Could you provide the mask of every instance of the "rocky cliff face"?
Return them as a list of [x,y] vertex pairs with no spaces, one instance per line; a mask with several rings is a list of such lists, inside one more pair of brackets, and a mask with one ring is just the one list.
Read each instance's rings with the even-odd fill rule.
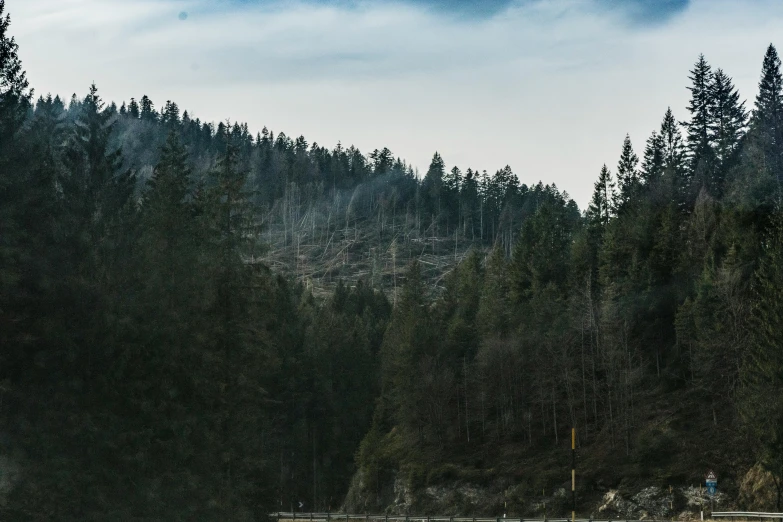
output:
[[343,508],[348,512],[368,512],[377,511],[396,514],[479,515],[490,513],[498,513],[502,515],[504,492],[497,484],[486,486],[461,482],[446,483],[415,488],[410,485],[408,480],[401,473],[396,473],[380,486],[380,496],[368,490],[368,482],[363,473],[359,472],[355,476],[350,488]]
[[[700,517],[700,511],[710,509],[710,499],[704,490],[693,486],[667,489],[654,486],[645,488],[630,496],[622,494],[616,490],[611,490],[605,493],[601,504],[592,515],[593,517],[608,518],[621,518],[641,520],[650,519],[666,519],[687,520]],[[726,494],[718,492],[712,500],[716,509],[719,507],[728,510]]]
[[[376,484],[377,493],[368,491],[369,481],[360,472],[354,478],[343,508],[349,512],[376,512],[394,514],[483,516],[507,516],[552,517],[569,515],[571,507],[570,491],[563,487],[556,488],[548,494],[531,497],[518,486],[500,477],[487,484],[475,484],[463,481],[453,481],[415,487],[400,473],[393,474],[382,484]],[[756,466],[743,475],[738,493],[720,491],[711,499],[704,488],[693,486],[665,488],[650,485],[639,489],[595,489],[580,493],[578,516],[605,519],[656,519],[699,520],[702,509],[707,514],[713,505],[715,510],[774,510],[777,490],[770,475]]]

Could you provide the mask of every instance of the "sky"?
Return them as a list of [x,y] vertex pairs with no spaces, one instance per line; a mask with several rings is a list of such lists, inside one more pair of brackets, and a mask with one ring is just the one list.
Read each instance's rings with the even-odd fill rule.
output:
[[751,109],[766,48],[770,43],[783,47],[783,2],[776,0],[61,0],[5,0],[23,63],[36,94],[85,95],[94,81],[105,101],[121,102],[147,94],[159,109],[170,99],[202,121],[246,121],[254,134],[264,127],[328,147],[355,145],[365,154],[385,146],[424,174],[435,151],[439,151],[447,165],[493,172],[508,164],[524,184],[554,183],[585,208],[603,163],[614,171],[626,132],[641,158],[645,142],[670,105],[678,121],[687,120],[689,72],[700,53],[731,77]]

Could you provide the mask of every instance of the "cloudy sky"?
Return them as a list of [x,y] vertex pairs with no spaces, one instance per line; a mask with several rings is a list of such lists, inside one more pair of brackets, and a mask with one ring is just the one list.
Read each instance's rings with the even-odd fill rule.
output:
[[615,167],[624,135],[628,132],[640,157],[645,141],[670,105],[679,120],[686,119],[688,72],[699,53],[732,76],[750,107],[755,94],[763,55],[769,42],[783,47],[783,2],[776,0],[261,0],[5,0],[23,61],[36,94],[84,95],[94,80],[103,98],[119,102],[147,94],[159,108],[171,99],[204,121],[246,121],[254,133],[265,127],[327,146],[354,144],[366,153],[385,146],[423,172],[437,149],[448,165],[494,172],[508,163],[524,183],[553,182],[585,206],[602,163]]

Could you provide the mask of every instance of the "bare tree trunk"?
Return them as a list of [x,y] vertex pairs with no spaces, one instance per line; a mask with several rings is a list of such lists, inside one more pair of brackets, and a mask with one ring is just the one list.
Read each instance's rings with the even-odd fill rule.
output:
[[467,441],[470,442],[470,422],[468,404],[468,385],[467,370],[466,359],[467,358],[463,357],[463,369],[464,383],[465,395],[464,393],[465,401],[465,413],[466,431]]
[[587,396],[586,392],[587,388],[586,383],[586,367],[585,356],[584,321],[580,319],[581,339],[581,377],[582,381],[583,405],[585,430],[587,429],[588,421],[588,415]]
[[598,421],[598,410],[597,406],[598,398],[597,373],[596,368],[596,361],[598,349],[598,333],[596,330],[595,311],[593,305],[592,292],[588,294],[589,301],[590,323],[590,338],[591,360],[591,370],[593,413],[593,419],[596,424]]
[[559,439],[557,427],[557,411],[555,399],[555,390],[554,379],[551,387],[552,397],[553,421],[553,425],[555,436],[556,444],[559,444]]
[[568,405],[569,415],[572,428],[577,426],[574,401],[574,395],[571,382],[570,377],[567,366],[564,367],[565,384],[566,388]]
[[482,413],[482,437],[485,437],[485,430],[486,428],[485,423],[486,419],[485,410],[485,393],[482,389],[481,395]]
[[608,393],[609,416],[610,420],[610,426],[611,444],[613,448],[615,443],[614,421],[613,417],[612,394],[610,389]]

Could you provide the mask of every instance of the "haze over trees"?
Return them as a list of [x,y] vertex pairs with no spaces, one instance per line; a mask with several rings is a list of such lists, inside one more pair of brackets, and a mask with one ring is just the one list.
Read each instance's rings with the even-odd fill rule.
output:
[[[19,470],[0,510],[3,519],[83,519],[249,520],[305,502],[305,510],[338,510],[358,470],[363,509],[385,509],[382,488],[397,473],[415,487],[455,479],[480,481],[489,474],[513,476],[532,491],[564,481],[555,466],[572,425],[588,465],[583,480],[656,479],[661,473],[684,482],[697,479],[705,459],[724,467],[729,491],[742,470],[758,462],[776,479],[779,510],[783,464],[783,83],[776,47],[767,48],[755,101],[747,109],[728,74],[699,57],[690,73],[691,102],[681,115],[669,107],[646,143],[627,136],[618,146],[618,160],[600,168],[591,201],[584,212],[555,185],[521,183],[509,166],[493,173],[448,165],[437,152],[423,177],[385,147],[365,155],[354,147],[325,147],[266,129],[253,136],[245,123],[204,123],[170,100],[158,107],[146,96],[117,104],[105,102],[94,84],[81,97],[33,96],[0,0],[0,384],[1,454]],[[706,453],[704,434],[713,434],[718,450]],[[519,475],[521,465],[544,472]],[[528,509],[522,500],[512,500],[511,509]]]

